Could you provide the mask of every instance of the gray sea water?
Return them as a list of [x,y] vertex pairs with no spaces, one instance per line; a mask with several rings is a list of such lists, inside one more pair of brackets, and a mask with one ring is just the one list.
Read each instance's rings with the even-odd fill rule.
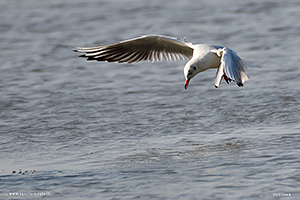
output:
[[[205,199],[209,200],[256,199],[300,199],[300,56],[300,2],[296,0],[281,1],[195,0],[153,0],[149,1],[129,0],[50,0],[0,0],[0,199],[7,199]],[[243,88],[223,82],[218,89],[214,88],[214,77],[217,70],[209,70],[198,75],[191,81],[188,90],[184,90],[184,78],[182,70],[185,62],[172,62],[127,64],[87,62],[71,50],[70,46],[95,46],[116,42],[146,34],[161,34],[183,38],[187,37],[192,42],[226,46],[235,50],[244,59],[261,68],[250,67],[247,72],[250,78]]]

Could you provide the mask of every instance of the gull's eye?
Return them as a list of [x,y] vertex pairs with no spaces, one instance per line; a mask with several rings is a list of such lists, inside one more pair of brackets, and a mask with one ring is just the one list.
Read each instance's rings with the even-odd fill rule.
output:
[[196,70],[196,67],[194,65],[193,70]]

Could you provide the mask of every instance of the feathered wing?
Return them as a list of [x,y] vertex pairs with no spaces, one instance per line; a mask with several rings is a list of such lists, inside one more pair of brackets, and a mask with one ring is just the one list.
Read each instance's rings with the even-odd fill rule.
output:
[[85,53],[79,57],[85,57],[89,60],[103,61],[112,62],[118,62],[120,63],[125,62],[129,63],[143,61],[163,61],[161,60],[173,61],[189,59],[193,56],[193,49],[186,43],[176,38],[169,37],[165,36],[151,35],[143,36],[113,44],[96,47],[86,48],[76,48],[75,52]]
[[215,87],[219,87],[222,77],[227,78],[230,80],[234,81],[239,86],[243,86],[244,82],[248,80],[248,77],[245,72],[245,69],[248,64],[248,63],[242,60],[236,53],[236,52],[226,47],[224,47],[224,48],[216,50],[211,51],[215,53],[220,57],[221,57],[221,61],[219,66],[215,80]]
[[218,68],[217,73],[215,79],[215,87],[218,88],[221,82],[222,78],[224,75],[224,64],[225,63],[221,62]]

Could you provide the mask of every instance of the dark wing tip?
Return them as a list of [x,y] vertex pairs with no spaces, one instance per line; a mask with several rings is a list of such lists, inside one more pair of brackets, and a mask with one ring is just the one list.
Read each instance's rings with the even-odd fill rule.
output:
[[238,82],[236,83],[239,87],[243,87],[245,85],[242,83]]

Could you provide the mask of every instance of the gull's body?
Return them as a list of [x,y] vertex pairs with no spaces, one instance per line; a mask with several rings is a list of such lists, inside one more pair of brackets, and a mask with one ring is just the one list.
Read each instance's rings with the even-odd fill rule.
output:
[[85,57],[90,60],[113,62],[125,62],[129,63],[143,61],[163,61],[161,60],[173,61],[185,59],[189,61],[184,66],[185,86],[186,90],[190,81],[196,74],[211,68],[218,68],[215,80],[215,87],[219,87],[222,77],[228,83],[233,80],[239,86],[243,86],[244,82],[248,80],[248,78],[245,72],[245,68],[250,64],[243,60],[232,50],[226,47],[202,44],[192,44],[176,38],[166,36],[152,35],[147,35],[113,44],[95,47],[85,48],[76,48],[76,52],[85,53],[80,57]]

